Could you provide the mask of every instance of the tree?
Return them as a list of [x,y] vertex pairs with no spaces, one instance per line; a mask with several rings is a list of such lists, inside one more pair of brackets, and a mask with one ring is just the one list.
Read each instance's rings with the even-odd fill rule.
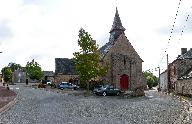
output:
[[39,80],[43,77],[43,72],[40,65],[36,62],[35,63],[34,58],[31,62],[27,62],[26,67],[26,73],[29,78],[33,80],[36,80],[34,79]]
[[158,79],[154,74],[153,76],[153,73],[146,71],[145,70],[144,75],[147,80],[147,84],[150,90],[153,86],[154,87],[157,86],[159,81],[159,77]]
[[7,82],[12,82],[12,71],[10,67],[6,66],[7,67],[2,68],[1,73],[2,71],[4,81]]
[[75,63],[76,69],[79,74],[81,83],[86,84],[87,88],[87,93],[89,90],[89,81],[92,79],[94,79],[99,76],[103,76],[107,71],[107,67],[105,67],[98,62],[100,62],[100,58],[99,54],[98,47],[96,44],[96,41],[92,39],[91,35],[82,28],[79,31],[78,47],[79,45],[80,47],[80,52],[76,52],[73,54],[74,56]]
[[3,75],[4,81],[7,82],[12,82],[13,84],[12,80],[13,76],[12,75],[14,71],[22,67],[21,66],[20,64],[16,64],[16,63],[11,62],[7,65],[9,66],[4,67],[1,71]]
[[11,68],[12,72],[13,72],[18,69],[22,67],[20,66],[22,65],[18,64],[12,62],[7,65]]

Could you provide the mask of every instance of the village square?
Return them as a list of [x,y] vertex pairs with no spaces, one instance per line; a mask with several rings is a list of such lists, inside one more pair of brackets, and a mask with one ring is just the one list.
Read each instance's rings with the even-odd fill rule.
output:
[[[130,27],[124,27],[124,23],[129,23],[121,20],[121,13],[116,5],[114,9],[113,18],[110,23],[111,27],[108,31],[109,36],[107,41],[103,41],[104,45],[98,47],[98,43],[87,30],[82,27],[79,30],[76,44],[79,48],[79,51],[75,51],[72,58],[60,56],[62,57],[55,56],[54,63],[55,68],[51,71],[42,69],[43,63],[39,64],[38,60],[32,59],[27,62],[25,66],[19,64],[12,61],[1,69],[0,78],[0,124],[76,124],[96,124],[100,123],[109,124],[192,124],[192,48],[179,47],[180,54],[175,57],[175,59],[170,61],[167,48],[163,52],[167,61],[166,66],[163,71],[159,65],[154,69],[157,74],[150,70],[143,70],[143,64],[145,61],[132,43],[135,42],[130,40],[125,31]],[[168,42],[170,42],[175,24],[174,22]],[[181,1],[179,0],[178,9],[175,18],[176,21]],[[191,15],[187,15],[186,23]],[[3,50],[0,55],[4,54]],[[182,33],[185,32],[183,28]]]

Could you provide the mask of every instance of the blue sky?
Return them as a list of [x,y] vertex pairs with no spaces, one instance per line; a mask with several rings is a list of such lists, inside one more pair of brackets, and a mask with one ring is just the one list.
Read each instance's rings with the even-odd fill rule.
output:
[[[82,27],[91,34],[91,35],[97,42],[100,47],[109,41],[109,31],[110,31],[115,13],[115,7],[117,6],[119,11],[120,17],[123,25],[126,29],[125,34],[135,49],[144,61],[143,66],[143,70],[154,69],[159,65],[163,70],[166,66],[166,60],[164,56],[168,53],[170,62],[174,60],[180,53],[180,48],[184,47],[188,48],[192,47],[192,37],[191,32],[192,26],[191,22],[192,18],[192,1],[186,0],[182,0],[180,6],[173,33],[170,34],[179,2],[179,0],[119,0],[116,3],[116,0],[41,0],[0,0],[0,51],[4,51],[0,55],[0,68],[6,66],[10,62],[20,63],[23,67],[29,61],[35,59],[42,66],[43,70],[55,70],[55,66],[54,61],[56,57],[63,58],[73,58],[73,52],[78,51],[77,41],[78,37],[78,30]],[[170,35],[172,36],[169,45],[168,41]],[[186,20],[187,15],[190,15],[187,22]],[[166,47],[168,48],[167,53],[164,52]],[[185,32],[181,35],[182,29]]]

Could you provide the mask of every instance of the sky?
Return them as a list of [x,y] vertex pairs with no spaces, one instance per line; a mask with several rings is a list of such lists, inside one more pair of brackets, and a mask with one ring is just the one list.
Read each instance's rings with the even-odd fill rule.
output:
[[169,62],[172,62],[181,53],[180,48],[192,48],[192,23],[192,0],[113,0],[0,0],[0,51],[4,52],[0,54],[0,69],[8,65],[9,62],[13,62],[25,66],[27,62],[33,59],[38,62],[44,71],[55,71],[55,58],[73,58],[73,53],[79,50],[77,42],[78,38],[78,32],[81,27],[91,34],[92,38],[96,40],[99,47],[100,47],[109,41],[109,32],[111,28],[115,14],[115,9],[117,6],[123,26],[126,28],[125,34],[137,52],[143,60],[143,71],[149,70],[156,73],[155,68],[160,67],[162,72],[166,67],[166,54],[168,54]]

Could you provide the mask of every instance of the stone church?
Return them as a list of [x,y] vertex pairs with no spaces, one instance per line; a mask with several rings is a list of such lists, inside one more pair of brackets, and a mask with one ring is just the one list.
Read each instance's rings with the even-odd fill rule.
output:
[[147,87],[145,78],[144,78],[142,70],[142,64],[143,60],[141,58],[135,50],[125,35],[125,30],[126,30],[122,25],[118,12],[117,7],[112,27],[109,33],[110,33],[110,37],[108,42],[103,46],[99,49],[100,55],[103,63],[109,63],[110,66],[108,72],[104,78],[105,81],[111,83],[122,90],[134,90],[137,88],[143,88],[145,89]]

